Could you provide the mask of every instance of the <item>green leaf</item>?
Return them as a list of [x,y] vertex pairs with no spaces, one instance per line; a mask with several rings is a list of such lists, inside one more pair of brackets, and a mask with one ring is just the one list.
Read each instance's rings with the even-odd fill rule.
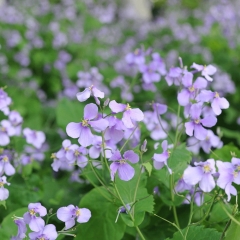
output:
[[230,226],[226,232],[224,240],[228,240],[239,239],[240,233],[240,214],[237,215],[233,217],[238,221],[239,224],[235,223],[237,222],[231,221],[231,222]]
[[116,224],[115,221],[117,216],[118,208],[115,203],[111,201],[112,197],[103,187],[99,187],[92,190],[83,197],[80,202],[80,208],[88,208],[91,212],[92,217],[90,218],[89,222],[79,225],[76,240],[90,240],[94,239],[103,240],[119,240],[123,237],[125,230],[126,224],[125,226],[124,222],[119,218]]
[[26,208],[21,208],[16,210],[16,211],[11,212],[10,214],[5,217],[1,225],[0,234],[0,239],[10,239],[12,236],[17,234],[17,226],[14,222],[13,220],[13,216],[22,217],[24,213],[28,211],[29,210],[25,207]]
[[168,160],[168,164],[169,166],[172,170],[174,175],[178,177],[175,179],[179,179],[180,175],[181,177],[183,173],[185,169],[186,169],[192,158],[192,156],[191,152],[188,151],[184,145],[183,146],[179,146],[179,147],[171,151],[171,154],[169,159]]
[[6,209],[7,209],[6,205],[6,201],[0,201],[0,207],[1,205]]
[[152,169],[152,165],[148,162],[146,163],[141,164],[144,166],[147,171],[150,177],[151,175]]
[[[208,239],[215,240],[219,240],[221,235],[221,233],[216,231],[215,229],[209,228],[204,228],[204,226],[191,226],[188,231],[187,235],[186,240],[194,240],[192,239],[199,240],[204,240]],[[179,231],[175,233],[174,232],[173,238],[169,238],[165,240],[183,240],[184,238],[180,233]],[[186,228],[182,230],[183,235],[185,235],[186,233],[187,228]],[[232,239],[234,239],[233,237]]]
[[231,143],[229,144],[224,146],[220,149],[216,149],[210,156],[210,158],[212,158],[216,160],[220,160],[226,162],[230,162],[233,156],[240,158],[240,150],[235,146]]
[[[210,222],[216,223],[222,222],[226,222],[227,218],[228,220],[229,218],[225,211],[224,211],[222,206],[220,202],[218,202],[214,204],[212,209],[210,213],[209,223]],[[234,206],[229,203],[224,205],[226,209],[229,213],[230,214],[232,213]]]
[[80,122],[83,117],[83,109],[85,105],[82,103],[74,101],[69,100],[69,99],[64,98],[58,103],[56,111],[57,120],[57,124],[61,127],[65,129],[68,123],[73,122]]

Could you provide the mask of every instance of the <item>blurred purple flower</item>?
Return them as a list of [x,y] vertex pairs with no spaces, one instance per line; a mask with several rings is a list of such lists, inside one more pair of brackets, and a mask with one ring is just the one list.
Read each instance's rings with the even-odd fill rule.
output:
[[217,70],[214,66],[210,65],[207,66],[199,65],[195,63],[192,63],[194,64],[190,67],[195,69],[200,72],[201,72],[202,76],[204,76],[208,81],[212,81],[213,80],[210,76],[214,74]]
[[25,136],[26,140],[27,143],[31,144],[35,147],[37,148],[41,148],[41,147],[45,141],[46,139],[45,135],[42,131],[38,131],[32,130],[30,128],[27,128],[23,129],[23,135]]
[[6,200],[9,196],[9,191],[6,189],[4,187],[5,183],[6,185],[10,185],[10,183],[8,183],[6,179],[7,179],[6,176],[2,176],[1,178],[0,176],[0,201],[2,201]]
[[16,224],[18,228],[18,232],[16,236],[11,238],[11,240],[20,240],[26,238],[26,234],[27,230],[26,224],[24,220],[25,219],[20,218],[16,218],[15,220],[14,218],[14,223]]

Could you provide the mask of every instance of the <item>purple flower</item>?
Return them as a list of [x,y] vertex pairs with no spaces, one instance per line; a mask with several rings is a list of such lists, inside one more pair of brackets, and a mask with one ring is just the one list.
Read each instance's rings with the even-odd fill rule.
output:
[[10,142],[10,138],[8,137],[13,136],[15,135],[15,130],[14,128],[9,121],[5,120],[3,120],[1,121],[0,130],[0,146],[5,146],[9,144]]
[[185,191],[190,190],[192,189],[192,185],[187,184],[184,180],[182,176],[178,181],[175,187],[175,191],[178,193],[184,192]]
[[227,201],[230,201],[231,197],[231,194],[235,196],[237,195],[237,191],[235,187],[231,184],[233,183],[240,184],[240,159],[238,158],[232,158],[231,163],[227,162],[223,162],[219,160],[216,163],[216,164],[218,168],[219,177],[217,181],[217,185],[221,188],[224,189],[228,197]]
[[215,163],[214,159],[209,159],[205,162],[194,163],[196,167],[188,166],[188,168],[184,171],[183,175],[183,179],[185,182],[186,183],[190,185],[196,185],[198,182],[200,189],[204,192],[210,192],[215,186],[216,185],[214,179],[212,175],[216,173],[215,164]]
[[196,80],[193,84],[192,82],[193,78],[193,74],[189,72],[186,72],[182,78],[182,84],[184,87],[180,93],[178,93],[178,101],[181,106],[186,106],[191,102],[189,101],[195,99],[198,90],[201,89],[205,88],[207,85],[207,81],[204,79],[200,77],[196,79]]
[[170,68],[169,72],[166,76],[165,78],[167,82],[167,83],[170,87],[173,83],[176,85],[180,85],[180,81],[182,77],[183,70],[181,68],[177,67],[173,68]]
[[74,207],[74,205],[69,205],[66,207],[62,207],[57,210],[57,215],[58,219],[64,222],[65,222],[65,230],[69,229],[75,225],[75,218],[77,218],[77,222],[81,223],[85,223],[88,222],[91,217],[91,213],[89,209],[85,208],[82,208]]
[[131,180],[134,176],[135,172],[134,168],[129,164],[128,165],[128,161],[132,163],[137,163],[139,160],[139,156],[131,150],[125,152],[122,157],[120,152],[117,150],[111,157],[109,160],[114,162],[110,165],[111,175],[111,179],[113,182],[116,172],[118,172],[119,178],[122,180],[127,181]]
[[122,120],[124,124],[127,128],[133,128],[134,126],[132,120],[137,121],[142,121],[144,118],[143,112],[139,109],[137,108],[131,109],[131,108],[129,104],[119,104],[114,100],[109,103],[109,105],[110,109],[115,113],[124,112]]
[[62,158],[65,157],[71,146],[72,145],[70,140],[66,139],[62,142],[62,148],[56,153],[56,157],[58,158]]
[[199,101],[206,102],[211,102],[211,106],[213,111],[216,115],[220,115],[222,111],[221,109],[225,109],[229,108],[229,103],[224,97],[220,97],[218,92],[213,92],[209,90],[202,90],[200,94],[199,94],[197,98]]
[[23,217],[26,224],[29,224],[29,228],[33,231],[37,231],[35,232],[41,231],[44,227],[45,223],[43,219],[41,217],[45,216],[47,213],[47,212],[46,208],[41,205],[41,203],[30,203],[28,206],[29,211],[25,213]]
[[13,236],[11,240],[20,240],[25,238],[26,236],[27,229],[26,224],[24,220],[25,219],[20,218],[16,218],[15,220],[14,218],[14,223],[16,224],[18,228],[18,232],[16,236],[14,238]]
[[155,169],[160,170],[158,169],[162,169],[164,165],[166,166],[170,174],[172,174],[172,170],[168,167],[167,162],[168,158],[169,158],[171,153],[168,149],[168,144],[167,140],[164,140],[161,145],[163,150],[163,153],[159,154],[157,154],[155,153],[152,159],[154,160],[154,165]]
[[99,105],[100,103],[98,98],[104,98],[104,93],[99,90],[93,85],[92,86],[87,88],[82,92],[78,92],[76,95],[76,96],[78,100],[78,101],[83,102],[87,100],[91,95],[92,94],[95,99],[96,103]]
[[202,110],[202,104],[200,103],[196,103],[198,104],[193,104],[190,109],[190,115],[191,119],[190,122],[186,122],[185,125],[186,130],[186,134],[190,136],[193,136],[193,132],[196,139],[197,138],[199,140],[203,140],[205,139],[207,135],[207,131],[203,126],[207,127],[211,127],[215,125],[217,121],[216,117],[212,116],[207,116],[202,119],[200,117]]
[[67,151],[66,155],[67,161],[68,159],[69,164],[75,164],[75,161],[79,167],[83,168],[87,165],[88,161],[88,158],[85,156],[88,152],[86,148],[85,147],[81,147],[76,144],[73,144],[73,145],[69,147],[69,151]]
[[5,91],[1,88],[0,89],[0,111],[2,111],[7,107],[10,105],[12,100],[11,99]]
[[[162,120],[160,116],[159,117],[161,122],[161,126],[159,120],[158,121],[158,117],[155,110],[154,112],[151,111],[147,111],[145,112],[144,113],[144,120],[143,120],[146,126],[146,127],[150,132],[150,137],[154,140],[164,139],[168,136],[167,135],[165,131],[169,129],[169,127],[166,121]],[[163,129],[164,127],[164,131]]]
[[56,230],[56,228],[53,224],[49,224],[47,225],[43,225],[39,231],[35,232],[29,233],[30,240],[56,240],[58,236],[58,234]]
[[78,142],[84,147],[91,145],[94,137],[90,129],[90,126],[94,129],[98,131],[104,131],[108,126],[108,121],[104,119],[95,120],[93,121],[97,116],[98,118],[98,108],[96,104],[90,103],[85,106],[84,111],[84,119],[79,123],[72,122],[67,125],[66,129],[67,135],[73,138],[78,138]]
[[41,148],[41,147],[45,141],[46,138],[44,133],[42,131],[38,131],[32,130],[28,128],[24,128],[26,129],[23,129],[23,135],[25,136],[26,140],[27,143],[31,144],[35,147],[37,148]]
[[137,65],[144,64],[145,62],[145,55],[144,51],[140,49],[136,49],[133,53],[128,53],[125,58],[126,62],[129,64],[133,64]]
[[212,147],[217,148],[221,148],[223,143],[222,142],[219,137],[214,134],[212,130],[207,130],[207,135],[205,139],[201,141],[200,141],[193,137],[189,138],[187,142],[188,142],[189,147],[187,147],[188,150],[196,154],[200,153],[199,152],[200,147],[202,148],[205,153],[210,153],[210,151]]
[[106,142],[106,140],[103,144],[102,137],[100,136],[95,136],[93,143],[93,144],[89,149],[89,154],[90,158],[95,159],[99,158],[101,152],[103,157],[105,153],[106,158],[110,158],[112,155],[112,149],[116,149],[115,144],[110,144],[110,141]]
[[115,143],[117,143],[122,140],[122,139],[124,135],[123,129],[124,131],[125,127],[122,121],[117,118],[115,117],[117,116],[109,116],[108,118],[107,116],[108,123],[109,121],[109,126],[106,130],[104,135],[105,141],[110,140]]
[[3,176],[1,177],[0,178],[0,201],[2,201],[6,200],[9,196],[9,192],[8,190],[4,188],[4,184],[10,185],[11,184],[7,182],[6,177],[7,176]]
[[161,75],[160,74],[156,72],[157,68],[157,65],[153,62],[151,62],[147,65],[141,65],[139,66],[139,70],[142,74],[142,78],[144,82],[144,83],[149,84],[155,82],[159,82],[161,77]]
[[5,151],[1,154],[0,155],[0,175],[1,175],[5,172],[6,175],[10,176],[14,174],[15,173],[15,169],[10,162],[11,156],[7,151]]
[[215,74],[215,73],[217,70],[214,66],[210,65],[207,66],[199,65],[195,63],[192,63],[194,64],[190,67],[195,69],[196,69],[196,70],[201,72],[202,76],[204,76],[208,81],[212,81],[213,80],[210,76],[214,74]]
[[15,135],[20,136],[21,132],[21,127],[23,119],[20,114],[16,111],[11,111],[9,115],[8,116],[9,120],[11,124],[15,129]]
[[153,53],[152,56],[152,64],[155,64],[156,65],[155,68],[162,76],[166,75],[166,67],[165,63],[164,63],[162,58],[160,57],[159,53]]

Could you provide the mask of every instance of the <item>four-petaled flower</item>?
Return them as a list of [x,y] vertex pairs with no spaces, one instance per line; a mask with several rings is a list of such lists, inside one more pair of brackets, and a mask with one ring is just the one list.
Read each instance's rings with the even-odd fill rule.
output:
[[74,205],[70,205],[66,207],[62,207],[57,210],[57,215],[58,219],[64,222],[65,222],[65,230],[69,229],[75,225],[75,218],[77,218],[77,222],[81,223],[85,223],[88,222],[91,217],[91,212],[89,209],[85,208],[78,208],[77,206],[75,207]]
[[94,136],[90,129],[90,125],[94,130],[99,131],[104,131],[108,126],[108,121],[105,119],[92,120],[98,117],[98,108],[96,104],[90,103],[85,106],[84,111],[84,119],[79,123],[72,122],[67,125],[66,130],[67,134],[71,137],[74,138],[78,138],[78,142],[84,147],[90,146],[92,143]]
[[127,181],[131,180],[134,176],[135,172],[134,168],[127,162],[136,163],[139,161],[139,156],[131,150],[125,152],[122,157],[120,152],[117,150],[111,157],[109,160],[114,162],[110,165],[111,175],[111,179],[113,182],[116,172],[118,172],[119,178],[122,180]]
[[40,204],[42,203],[30,203],[28,206],[29,211],[25,213],[23,217],[25,222],[28,224],[29,224],[29,228],[33,231],[35,231],[37,232],[42,230],[45,224],[44,220],[41,217],[45,216],[47,213],[47,211],[45,207]]
[[109,103],[109,106],[113,113],[117,113],[124,112],[122,120],[124,124],[127,128],[133,128],[134,126],[132,120],[137,121],[142,121],[144,118],[143,112],[140,109],[136,108],[132,109],[129,104],[119,104],[114,100]]
[[201,162],[195,163],[195,167],[189,166],[188,167],[184,172],[183,177],[184,182],[190,185],[196,185],[198,182],[200,189],[204,192],[210,192],[215,186],[216,185],[214,179],[213,174],[217,173],[216,172],[214,159],[209,159],[205,162]]

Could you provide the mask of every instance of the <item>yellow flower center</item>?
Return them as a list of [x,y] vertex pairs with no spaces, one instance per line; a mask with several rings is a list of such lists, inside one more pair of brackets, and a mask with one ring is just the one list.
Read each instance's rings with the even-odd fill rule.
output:
[[38,240],[46,240],[45,237],[40,237],[42,238],[38,238]]
[[82,126],[85,126],[83,127],[89,126],[88,121],[89,120],[86,119],[82,120]]
[[2,127],[0,127],[0,131],[5,132],[6,132],[6,128]]
[[240,171],[240,166],[238,165],[236,169],[239,171]]
[[235,179],[238,175],[238,172],[236,171],[235,172],[234,170],[233,175]]
[[134,51],[134,55],[138,55],[139,53],[139,49],[137,49]]
[[220,97],[218,92],[215,92],[215,96],[213,97],[218,98]]
[[77,149],[76,151],[75,149],[74,154],[76,157],[80,155],[80,153]]
[[131,107],[127,102],[126,111],[131,109]]
[[79,208],[77,211],[76,209],[76,216],[80,216],[81,213]]
[[89,90],[93,90],[92,89],[94,85],[91,85],[89,88]]
[[0,182],[0,187],[3,187],[4,185],[4,183],[2,182]]
[[118,162],[121,164],[125,164],[126,162],[126,160],[124,159],[122,159]]
[[192,86],[187,89],[191,92],[194,92],[195,90],[194,86]]
[[34,209],[30,209],[29,212],[31,215],[35,215],[35,213]]
[[70,149],[67,147],[63,149],[66,151],[68,151]]
[[201,120],[197,119],[193,121],[197,124],[201,123],[200,122],[200,121]]
[[207,173],[211,171],[211,169],[209,165],[205,165],[203,168],[205,173]]
[[55,159],[56,158],[56,154],[54,153],[52,153],[50,158]]
[[5,162],[8,162],[9,160],[10,159],[6,156],[5,156],[1,159]]
[[167,153],[168,151],[168,156],[172,155],[171,154],[171,152],[168,148]]

